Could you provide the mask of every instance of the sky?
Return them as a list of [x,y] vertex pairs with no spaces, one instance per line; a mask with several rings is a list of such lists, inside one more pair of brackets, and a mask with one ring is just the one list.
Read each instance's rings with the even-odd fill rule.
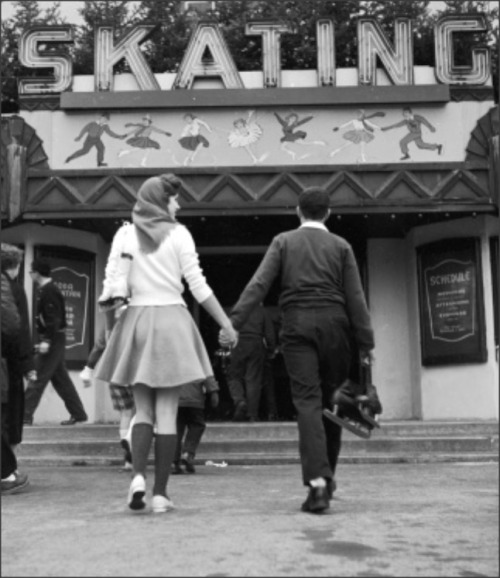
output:
[[[60,3],[60,12],[67,20],[69,24],[75,23],[76,24],[81,21],[78,11],[78,9],[83,7],[84,3],[83,1],[64,1]],[[1,0],[1,16],[3,20],[13,16],[14,12],[13,2]],[[42,1],[37,2],[42,9],[53,6],[55,2],[51,1]]]
[[[78,9],[83,7],[84,1],[65,1],[60,2],[60,9],[61,13],[66,19],[68,24],[79,24],[81,20],[78,11]],[[11,17],[14,13],[13,2],[4,0],[1,0],[1,14],[2,20]],[[38,3],[42,8],[51,6],[55,3],[51,1],[40,0]],[[443,2],[436,1],[431,4],[438,6],[444,4]]]

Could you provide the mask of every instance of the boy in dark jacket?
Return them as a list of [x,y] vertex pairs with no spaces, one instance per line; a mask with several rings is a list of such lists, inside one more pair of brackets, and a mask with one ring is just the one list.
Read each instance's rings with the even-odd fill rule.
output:
[[[209,396],[211,407],[216,408],[219,402],[219,385],[212,375],[203,382],[194,382],[183,385],[180,393],[177,418],[177,446],[172,469],[172,474],[183,474],[184,470],[191,475],[195,473],[194,461],[197,449],[206,428],[205,413],[205,395]],[[183,443],[184,432],[186,435]]]

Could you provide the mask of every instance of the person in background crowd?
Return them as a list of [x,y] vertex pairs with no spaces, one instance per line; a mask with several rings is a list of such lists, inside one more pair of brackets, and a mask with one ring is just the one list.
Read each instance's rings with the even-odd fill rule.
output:
[[177,417],[177,446],[174,458],[172,474],[183,474],[184,470],[191,475],[196,472],[194,464],[196,453],[206,427],[205,414],[205,396],[209,397],[211,408],[217,408],[219,401],[219,386],[214,377],[208,377],[205,381],[191,382],[182,386],[179,401]]
[[[6,274],[2,271],[1,278],[1,316],[2,320],[1,331],[1,390],[2,416],[9,413],[10,379],[12,369],[16,362],[15,356],[18,349],[21,335],[21,318]],[[21,492],[29,483],[27,474],[19,472],[17,468],[17,460],[9,439],[7,428],[2,420],[1,475],[1,495]]]
[[[330,214],[328,193],[320,187],[311,187],[300,193],[297,213],[301,223],[298,229],[279,234],[273,240],[256,272],[243,291],[230,316],[235,330],[241,329],[257,304],[263,300],[277,275],[282,276],[279,303],[282,314],[282,324],[280,339],[287,370],[290,377],[293,400],[298,414],[299,445],[302,468],[302,481],[310,490],[301,510],[306,512],[318,513],[328,509],[335,487],[334,475],[340,449],[341,427],[323,417],[323,408],[332,408],[332,395],[348,376],[351,362],[351,331],[363,360],[369,358],[374,345],[373,331],[357,265],[352,248],[344,239],[328,231],[324,223]],[[226,345],[225,337],[221,333],[220,344]]]
[[37,379],[29,382],[25,394],[24,425],[32,425],[34,413],[39,404],[42,394],[50,380],[54,388],[63,401],[70,415],[69,419],[62,421],[60,425],[72,425],[87,421],[88,417],[77,391],[70,377],[65,364],[66,332],[66,320],[65,301],[63,295],[51,278],[51,268],[49,262],[43,259],[35,259],[32,263],[30,274],[38,287],[36,299],[36,322],[39,339],[35,361],[37,373]]
[[15,246],[5,243],[1,243],[1,270],[9,284],[21,319],[20,332],[19,338],[16,342],[15,349],[12,353],[9,368],[9,396],[8,411],[2,414],[2,426],[6,432],[13,449],[22,442],[25,396],[24,389],[24,379],[32,381],[36,379],[36,375],[26,293],[24,289],[17,281],[20,267],[23,257],[23,251]]
[[237,342],[237,335],[202,273],[194,241],[188,229],[175,219],[179,206],[178,197],[182,183],[174,174],[163,174],[146,180],[139,189],[132,213],[131,233],[128,237],[126,252],[131,258],[128,280],[131,295],[128,307],[118,320],[103,354],[95,369],[95,377],[106,382],[132,387],[136,408],[136,420],[132,430],[132,449],[133,471],[127,501],[130,510],[143,510],[146,505],[146,466],[153,438],[153,425],[156,420],[157,432],[155,438],[155,462],[152,509],[156,513],[166,512],[174,507],[167,493],[167,484],[177,445],[176,417],[181,386],[190,382],[204,380],[214,375],[204,343],[182,296],[184,278],[193,296],[220,326],[226,343],[231,346]]
[[[129,438],[132,421],[135,411],[135,406],[133,394],[130,388],[114,384],[109,384],[109,388],[113,407],[120,414],[119,430],[120,444],[124,452],[124,470],[132,470],[132,458]],[[111,332],[104,326],[90,353],[85,366],[79,375],[86,388],[92,386],[94,368],[102,355],[106,346],[107,335]],[[122,307],[107,312],[106,318],[111,317],[110,327],[112,328],[115,318],[118,318],[126,307]]]
[[274,351],[276,345],[273,324],[267,311],[260,302],[239,330],[239,337],[237,346],[232,350],[228,372],[228,386],[235,407],[233,417],[233,421],[243,421],[248,419],[253,422],[259,420],[259,408],[264,376],[264,365],[267,351]]

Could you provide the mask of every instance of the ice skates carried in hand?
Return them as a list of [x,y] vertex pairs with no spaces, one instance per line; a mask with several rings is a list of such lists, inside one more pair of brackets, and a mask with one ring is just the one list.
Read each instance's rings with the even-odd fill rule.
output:
[[382,412],[382,407],[375,386],[367,381],[365,377],[365,383],[358,383],[348,378],[334,393],[332,397],[333,410],[325,409],[322,411],[324,416],[338,425],[349,430],[356,435],[365,439],[370,439],[373,428],[380,427],[378,420],[379,416]]

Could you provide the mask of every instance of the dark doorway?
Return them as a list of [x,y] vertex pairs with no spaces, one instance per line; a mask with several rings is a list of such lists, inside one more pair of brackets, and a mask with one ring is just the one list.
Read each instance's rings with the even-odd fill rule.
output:
[[[217,247],[198,247],[200,255],[200,263],[208,282],[221,304],[228,313],[236,302],[244,288],[255,272],[265,254],[266,246],[253,246],[225,247],[221,244]],[[186,291],[186,296],[190,303],[190,307],[196,320],[213,364],[215,375],[221,389],[219,409],[215,410],[207,408],[207,420],[231,420],[233,405],[226,382],[226,372],[228,359],[217,354],[219,350],[218,337],[219,327],[203,309],[194,304]],[[273,420],[290,421],[295,420],[295,410],[291,398],[289,381],[282,354],[279,352],[267,362],[265,383],[265,387],[273,389],[268,394],[263,390],[260,411],[260,418],[267,421],[271,416]],[[278,301],[280,286],[277,278],[263,303],[268,308],[274,323],[276,335],[279,335],[279,318]],[[367,289],[366,258],[366,241],[358,238],[352,243],[359,265],[366,292]],[[354,378],[360,373],[355,355],[351,374]]]

